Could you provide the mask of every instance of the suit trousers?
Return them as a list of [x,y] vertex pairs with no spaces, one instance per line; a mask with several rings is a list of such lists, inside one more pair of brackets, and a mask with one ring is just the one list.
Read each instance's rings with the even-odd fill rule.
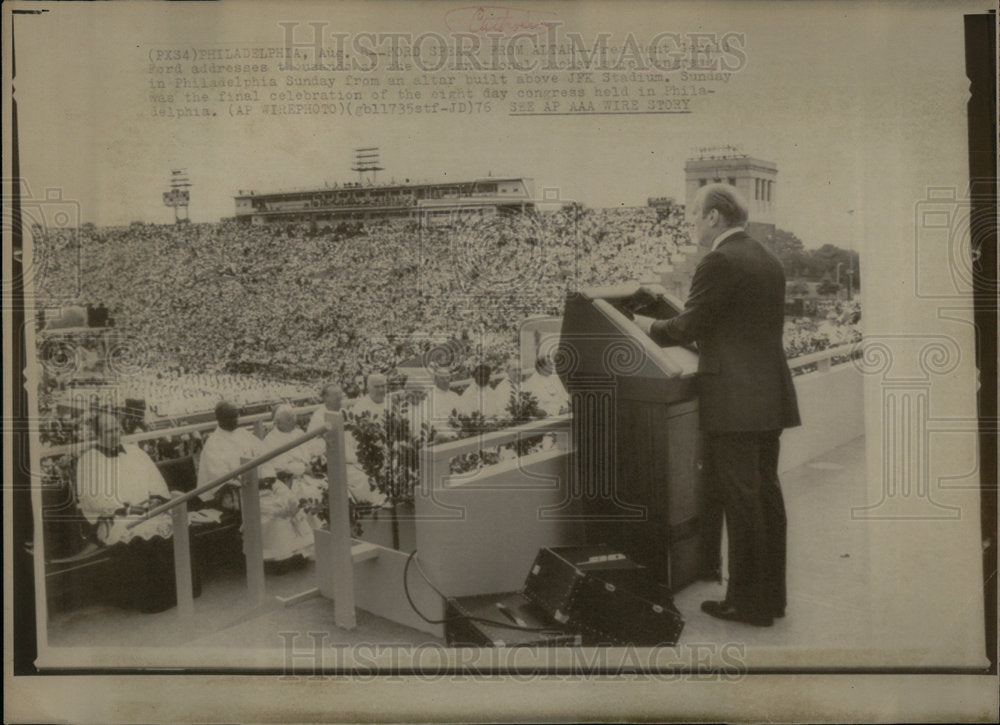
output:
[[787,520],[777,471],[781,430],[755,432],[705,432],[704,470],[707,500],[719,500],[725,515],[728,544],[728,568],[729,578],[726,600],[736,607],[749,613],[772,616],[783,613],[786,605],[786,542]]

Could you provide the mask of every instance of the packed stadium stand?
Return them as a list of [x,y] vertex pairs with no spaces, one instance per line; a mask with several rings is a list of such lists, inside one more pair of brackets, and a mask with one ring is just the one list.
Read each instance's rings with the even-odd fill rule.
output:
[[[231,220],[216,224],[154,225],[88,229],[42,239],[48,264],[37,295],[41,298],[102,303],[116,322],[116,336],[129,342],[130,361],[118,371],[125,397],[145,398],[152,413],[173,419],[209,408],[221,393],[237,397],[240,404],[306,397],[315,382],[332,378],[352,383],[373,372],[391,373],[401,361],[447,338],[466,341],[470,359],[454,361],[453,376],[462,377],[479,362],[501,371],[517,354],[517,326],[529,315],[558,315],[568,290],[587,285],[658,281],[671,266],[682,267],[689,242],[682,206],[665,215],[650,207],[595,209],[572,207],[560,211],[472,220],[456,219],[449,225],[428,227],[403,218],[362,223],[243,225]],[[839,303],[821,317],[788,318],[785,345],[790,357],[857,339],[855,304]]]

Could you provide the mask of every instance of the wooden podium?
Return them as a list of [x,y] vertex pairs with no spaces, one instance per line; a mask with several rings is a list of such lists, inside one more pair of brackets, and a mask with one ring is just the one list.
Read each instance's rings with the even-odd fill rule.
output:
[[[631,321],[626,305],[638,288],[637,284],[612,287],[583,289],[567,298],[555,366],[572,400],[574,459],[570,467],[571,491],[582,498],[587,541],[618,548],[650,569],[656,578],[675,592],[698,577],[701,566],[699,514],[702,507],[698,410],[694,378],[698,362],[697,353],[685,347],[659,347]],[[660,287],[648,287],[660,293],[657,302],[640,313],[663,320],[677,314],[683,305]]]

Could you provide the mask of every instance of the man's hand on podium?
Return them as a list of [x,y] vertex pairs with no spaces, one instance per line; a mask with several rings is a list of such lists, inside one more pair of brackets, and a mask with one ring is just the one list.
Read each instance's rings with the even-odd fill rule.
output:
[[630,318],[634,315],[644,312],[649,312],[655,310],[661,298],[658,293],[647,287],[640,287],[637,291],[624,300],[624,304],[619,308],[625,310]]
[[641,286],[633,295],[632,298],[635,303],[635,309],[640,309],[657,303],[660,299],[660,295],[649,287]]

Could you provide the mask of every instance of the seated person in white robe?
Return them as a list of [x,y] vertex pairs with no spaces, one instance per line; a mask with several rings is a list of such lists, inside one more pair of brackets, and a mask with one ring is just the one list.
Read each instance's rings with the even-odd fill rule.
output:
[[374,418],[380,416],[385,412],[387,405],[388,382],[386,376],[381,374],[371,374],[368,378],[368,394],[361,397],[355,401],[349,412],[352,416],[358,416],[366,414]]
[[[357,460],[357,443],[351,429],[350,419],[354,415],[349,412],[345,413],[341,407],[343,397],[341,387],[334,382],[325,386],[322,392],[324,403],[313,413],[308,428],[309,432],[325,424],[327,412],[338,412],[345,417],[344,440],[348,492],[356,502],[378,506],[385,504],[386,497],[370,487],[367,475]],[[325,463],[326,445],[325,438],[319,438],[313,452],[321,456]],[[384,378],[381,398],[384,404]]]
[[569,397],[559,377],[553,373],[552,365],[545,357],[539,357],[536,362],[535,371],[522,385],[522,389],[532,394],[538,399],[540,408],[551,416],[561,415],[570,411]]
[[126,528],[141,513],[172,498],[164,478],[150,457],[135,444],[121,444],[119,418],[112,412],[101,412],[96,415],[92,423],[97,437],[96,445],[81,455],[77,465],[77,495],[80,508],[86,519],[95,526],[98,540],[107,545],[127,543],[134,537],[149,539],[155,535],[168,540],[173,532],[169,513],[157,516],[131,529]]
[[[540,357],[536,360],[535,372],[522,383],[522,390],[531,394],[538,400],[539,408],[549,416],[556,416],[565,414],[570,411],[570,402],[569,397],[559,377],[552,373],[552,364],[544,357]],[[548,450],[557,444],[556,433],[551,433],[545,436],[542,448]]]
[[[344,395],[342,387],[337,383],[327,383],[321,390],[320,396],[322,403],[311,415],[307,428],[308,433],[326,424],[327,413],[337,413],[343,415],[343,401]],[[322,436],[310,442],[311,452],[314,458],[321,458],[325,463],[326,445],[326,438]]]
[[[303,509],[303,502],[318,500],[321,493],[320,485],[314,478],[305,476],[309,465],[308,445],[303,445],[281,454],[260,466],[261,491],[260,498],[262,536],[265,561],[282,561],[295,556],[314,557],[314,545],[311,527],[319,521],[312,521]],[[280,405],[275,409],[273,430],[261,441],[261,452],[267,453],[301,436],[303,432],[295,425],[295,416],[290,406]]]
[[434,384],[428,391],[424,403],[429,424],[435,429],[437,440],[447,440],[458,436],[455,430],[449,425],[449,421],[461,406],[461,399],[459,395],[451,390],[451,379],[447,373],[435,373],[433,378]]
[[[524,387],[522,370],[519,364],[512,362],[507,367],[506,375],[496,387],[490,400],[492,409],[501,411],[498,416],[502,419],[513,419],[512,406],[519,406],[522,393],[527,392]],[[500,454],[500,460],[507,460],[518,457],[514,447],[509,445],[501,447]],[[516,425],[512,420],[511,425]]]
[[[95,527],[97,539],[114,550],[113,571],[121,574],[121,586],[112,588],[107,592],[120,607],[147,612],[159,612],[176,605],[176,596],[172,541],[172,518],[169,512],[160,514],[130,529],[128,525],[150,510],[170,500],[171,494],[161,473],[150,457],[136,445],[120,443],[121,422],[114,412],[101,411],[90,421],[97,441],[95,446],[82,454],[77,462],[76,491],[80,511],[88,522]],[[193,572],[195,596],[200,595],[200,580],[196,568]]]
[[494,395],[494,391],[489,385],[492,370],[488,365],[480,364],[475,367],[472,372],[472,382],[463,393],[459,401],[458,414],[465,416],[469,416],[475,413],[480,413],[484,418],[488,419],[497,417]]
[[493,407],[502,411],[501,417],[512,417],[509,408],[512,401],[518,401],[522,392],[529,392],[524,389],[523,374],[519,364],[512,363],[508,366],[506,378],[500,381],[493,392],[492,401]]
[[[312,473],[316,452],[311,441],[288,450],[261,466],[261,476],[266,477],[275,477],[286,483],[294,496],[301,502],[318,502],[327,484],[326,479],[316,477]],[[295,413],[291,406],[282,404],[276,407],[274,415],[274,425],[262,442],[262,451],[270,451],[293,442],[304,433],[298,426]]]
[[394,412],[398,415],[407,419],[411,433],[416,436],[424,427],[428,429],[435,427],[431,417],[433,402],[432,394],[434,389],[431,378],[425,375],[418,374],[411,376],[407,379],[405,389],[395,396],[392,403]]
[[[238,408],[228,401],[220,401],[214,409],[218,426],[208,437],[201,453],[198,465],[198,483],[199,487],[239,467],[245,460],[257,457],[260,453],[260,440],[247,429],[238,427]],[[230,510],[238,510],[240,505],[239,494],[240,480],[232,479],[213,491],[206,492],[200,495],[205,502],[212,502],[220,508]]]

